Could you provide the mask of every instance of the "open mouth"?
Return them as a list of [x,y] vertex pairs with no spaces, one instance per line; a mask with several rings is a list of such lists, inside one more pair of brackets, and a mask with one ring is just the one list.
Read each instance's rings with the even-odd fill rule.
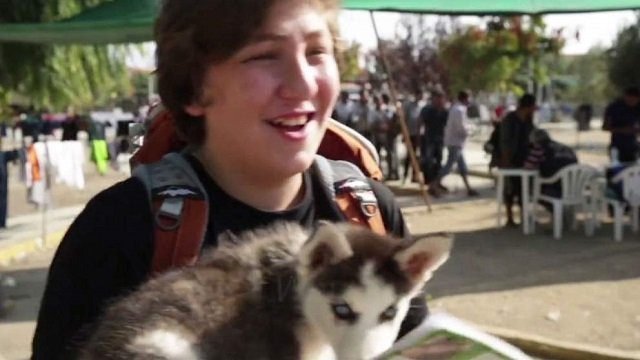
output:
[[313,119],[315,113],[308,113],[294,116],[290,116],[273,119],[267,121],[270,125],[284,131],[289,131],[294,132],[303,130],[306,125]]

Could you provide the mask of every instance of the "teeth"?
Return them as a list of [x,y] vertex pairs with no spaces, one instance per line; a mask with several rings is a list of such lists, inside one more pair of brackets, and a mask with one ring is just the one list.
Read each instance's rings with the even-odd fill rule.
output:
[[295,117],[279,118],[271,120],[270,122],[276,125],[283,126],[299,126],[307,124],[308,118],[305,114],[301,116]]

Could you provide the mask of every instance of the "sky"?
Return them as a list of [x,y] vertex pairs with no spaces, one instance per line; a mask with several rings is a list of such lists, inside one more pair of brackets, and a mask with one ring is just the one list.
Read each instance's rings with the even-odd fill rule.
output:
[[[550,30],[562,28],[567,41],[562,53],[570,55],[585,54],[592,46],[601,45],[607,47],[611,45],[619,30],[625,26],[635,21],[634,11],[614,11],[607,12],[576,14],[564,14],[548,15],[544,18]],[[348,41],[356,41],[368,48],[376,47],[376,40],[369,13],[365,11],[353,11],[349,10],[341,13],[339,20],[343,38]],[[390,38],[394,35],[397,23],[401,15],[397,13],[389,13],[379,12],[374,14],[381,38]],[[145,55],[132,55],[128,62],[131,66],[141,68],[154,69],[154,61],[153,57],[154,49],[153,44],[149,44],[146,48]],[[479,17],[464,16],[459,18],[462,23],[479,23]],[[436,22],[437,16],[427,16],[428,21]],[[576,32],[580,33],[579,40],[575,37]]]
[[[599,44],[609,46],[615,38],[619,29],[635,21],[634,11],[614,11],[607,12],[576,14],[563,14],[547,15],[543,18],[547,24],[548,29],[555,29],[564,28],[563,33],[568,40],[562,52],[570,55],[586,53],[592,47]],[[365,11],[343,11],[340,17],[340,26],[343,38],[349,41],[355,40],[367,47],[374,47],[376,43],[375,37],[369,13]],[[401,15],[397,13],[380,13],[374,14],[381,38],[392,37],[395,32],[396,25]],[[479,23],[479,17],[464,16],[459,19],[464,23]],[[427,16],[427,21],[436,21],[438,16]],[[577,30],[580,35],[579,42],[575,37]],[[357,29],[357,31],[348,31],[351,29]]]

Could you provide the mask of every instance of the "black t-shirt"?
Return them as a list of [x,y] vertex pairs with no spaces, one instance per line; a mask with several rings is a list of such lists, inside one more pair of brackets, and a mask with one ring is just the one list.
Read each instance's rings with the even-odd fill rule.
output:
[[[91,326],[108,302],[132,291],[148,278],[153,250],[153,227],[151,213],[146,192],[143,185],[136,179],[128,179],[105,190],[92,199],[70,227],[58,249],[51,266],[48,280],[41,306],[33,344],[33,359],[68,359],[73,357],[70,348],[82,341],[91,330]],[[305,195],[300,204],[293,209],[273,213],[261,211],[241,202],[225,193],[205,172],[201,165],[193,158],[188,158],[207,190],[210,201],[210,217],[204,247],[214,245],[217,235],[226,230],[236,231],[254,228],[279,220],[296,221],[304,225],[312,225],[314,221],[322,219],[339,221],[344,219],[317,176],[311,170],[305,173]],[[400,237],[408,236],[400,210],[395,201],[392,193],[382,184],[371,181],[388,231]],[[403,324],[403,333],[414,327],[427,315],[425,302],[416,298]]]
[[[640,106],[630,107],[621,98],[608,105],[605,111],[605,120],[610,129],[624,128],[627,127],[640,126]],[[631,134],[611,133],[611,145],[624,149],[631,147],[635,148],[637,140],[636,139],[636,135]]]
[[62,123],[62,131],[63,129],[62,137],[62,141],[73,141],[77,140],[77,135],[79,131],[79,127],[78,122],[80,121],[79,118],[74,116],[75,117],[70,117]]
[[500,148],[501,152],[508,151],[511,155],[509,167],[521,167],[523,166],[527,156],[529,148],[529,136],[533,129],[533,123],[532,119],[521,120],[516,110],[508,113],[502,121],[499,127],[500,135]]
[[423,108],[420,113],[420,117],[425,127],[425,138],[433,140],[442,140],[444,137],[444,131],[447,121],[448,115],[448,111],[445,109],[438,109],[431,105],[430,105]]

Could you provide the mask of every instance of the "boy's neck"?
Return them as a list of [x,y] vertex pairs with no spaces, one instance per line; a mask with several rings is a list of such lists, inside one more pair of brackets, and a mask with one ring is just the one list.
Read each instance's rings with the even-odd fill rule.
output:
[[202,149],[194,152],[194,156],[198,159],[207,173],[221,189],[234,198],[250,206],[262,211],[271,212],[281,211],[289,209],[298,204],[302,199],[304,195],[304,182],[302,173],[297,174],[289,178],[276,180],[269,179],[265,176],[252,176],[246,172],[239,171],[231,169],[227,169],[221,164],[216,164],[215,160],[209,158]]

